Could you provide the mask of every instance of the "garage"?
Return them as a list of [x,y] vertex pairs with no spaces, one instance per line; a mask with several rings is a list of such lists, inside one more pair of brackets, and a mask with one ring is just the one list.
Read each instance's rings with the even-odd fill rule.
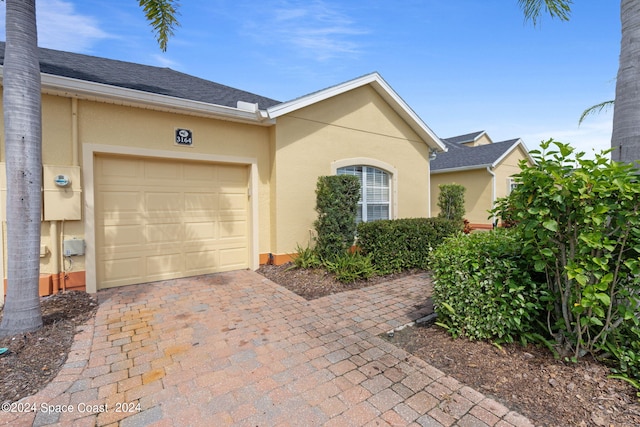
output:
[[98,289],[246,268],[250,267],[249,165],[222,164],[184,160],[108,155],[95,156],[94,168],[96,281]]

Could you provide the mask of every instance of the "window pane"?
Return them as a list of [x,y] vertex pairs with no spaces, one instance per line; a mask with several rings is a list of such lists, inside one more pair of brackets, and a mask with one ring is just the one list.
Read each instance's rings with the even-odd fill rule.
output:
[[342,175],[347,174],[356,176],[360,179],[361,191],[357,215],[357,222],[368,221],[372,221],[390,218],[390,176],[387,172],[373,167],[363,166],[348,166],[337,169],[337,174]]
[[389,204],[368,204],[367,207],[367,221],[374,221],[378,220],[389,219]]

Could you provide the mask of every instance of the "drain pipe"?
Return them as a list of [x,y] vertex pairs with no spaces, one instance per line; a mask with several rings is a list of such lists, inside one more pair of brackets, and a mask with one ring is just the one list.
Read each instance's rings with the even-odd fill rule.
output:
[[[493,169],[491,165],[486,167],[486,169],[488,173],[492,176],[492,190],[491,205],[491,209],[495,208],[496,194],[496,176],[492,169]],[[495,227],[496,221],[496,219],[495,214],[492,218],[492,223]]]

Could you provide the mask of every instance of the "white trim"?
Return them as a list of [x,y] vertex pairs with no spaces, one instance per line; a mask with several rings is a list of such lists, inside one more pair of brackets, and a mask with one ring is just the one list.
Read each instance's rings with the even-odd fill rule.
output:
[[496,166],[513,151],[519,146],[522,146],[524,152],[526,157],[532,163],[530,164],[535,164],[535,163],[534,159],[530,156],[529,152],[524,143],[521,139],[518,139],[514,144],[503,153],[503,155],[498,158],[491,166],[495,168]]
[[399,116],[403,118],[428,146],[435,149],[440,152],[445,152],[447,149],[443,142],[435,134],[409,106],[388,84],[379,74],[375,72],[337,85],[284,103],[278,104],[267,109],[268,116],[273,119],[344,93],[366,85],[371,85],[376,91],[394,110]]
[[331,175],[336,175],[339,168],[351,166],[371,166],[383,170],[391,175],[391,219],[398,219],[398,180],[399,178],[398,169],[392,165],[383,161],[376,159],[364,157],[355,157],[357,158],[352,158],[336,160],[331,163]]
[[[491,209],[493,209],[494,208],[496,199],[497,191],[496,185],[497,185],[496,181],[497,179],[496,174],[492,171],[493,167],[487,166],[486,170],[492,177],[492,190]],[[492,220],[492,224],[495,224],[496,220],[496,216],[493,216]]]
[[[41,80],[42,92],[50,94],[82,99],[103,101],[121,105],[148,108],[159,111],[171,112],[234,121],[270,126],[276,122],[267,118],[266,110],[249,111],[245,108],[235,108],[147,92],[110,85],[49,74],[41,73]],[[0,79],[3,74],[3,68],[0,64]]]
[[90,293],[97,293],[97,279],[95,241],[95,202],[94,179],[94,159],[97,154],[113,154],[168,159],[194,160],[215,163],[224,163],[250,166],[251,173],[250,180],[250,204],[251,228],[249,246],[250,254],[249,261],[250,267],[254,270],[259,267],[259,255],[258,192],[259,184],[257,158],[241,157],[170,151],[121,146],[90,144],[82,144],[83,152],[83,162],[82,173],[85,194],[84,201],[84,223],[86,247],[85,258],[86,282],[86,290]]
[[447,173],[451,173],[456,172],[473,170],[486,169],[487,167],[491,167],[494,165],[490,164],[483,164],[481,165],[472,165],[453,168],[434,170],[430,171],[432,175]]

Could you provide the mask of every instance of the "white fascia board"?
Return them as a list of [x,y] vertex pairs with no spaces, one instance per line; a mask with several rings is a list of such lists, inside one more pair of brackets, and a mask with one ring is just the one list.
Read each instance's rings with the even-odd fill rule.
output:
[[372,86],[376,91],[394,110],[398,114],[405,120],[427,145],[439,152],[445,152],[447,149],[443,142],[435,134],[391,87],[386,82],[377,72],[369,74],[320,91],[286,102],[267,108],[268,116],[273,119],[300,109],[306,107],[368,84]]
[[466,171],[483,169],[487,170],[487,167],[493,168],[493,164],[484,164],[482,165],[472,165],[453,168],[444,169],[436,170],[431,170],[431,174],[437,174],[450,173]]
[[[115,104],[147,108],[155,110],[179,113],[269,126],[276,122],[265,117],[266,113],[261,110],[252,112],[240,109],[146,92],[109,85],[42,73],[41,78],[42,92],[76,97],[83,99],[111,102]],[[0,65],[0,78],[4,69]]]
[[521,139],[519,139],[508,149],[494,162],[490,165],[493,169],[502,162],[506,156],[507,156],[512,152],[519,146],[522,146],[524,152],[527,158],[532,164],[536,163],[529,153],[528,150]]

